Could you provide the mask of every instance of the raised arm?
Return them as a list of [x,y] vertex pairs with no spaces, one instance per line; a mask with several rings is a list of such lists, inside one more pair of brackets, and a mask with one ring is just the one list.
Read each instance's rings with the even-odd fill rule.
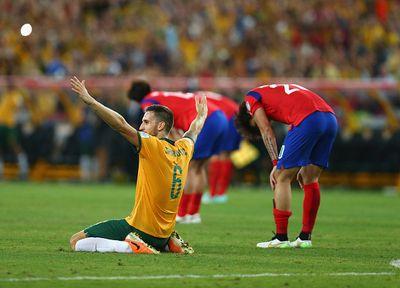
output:
[[259,107],[254,113],[254,114],[253,118],[259,129],[262,136],[263,141],[273,164],[276,165],[278,158],[278,152],[275,134],[267,117],[263,109]]
[[188,130],[184,133],[183,137],[187,137],[191,138],[194,142],[196,142],[198,134],[200,133],[206,120],[208,111],[206,95],[203,93],[195,95],[195,99],[197,114],[196,118],[193,120]]
[[85,80],[81,81],[76,77],[70,79],[71,83],[72,90],[76,92],[82,101],[92,109],[96,114],[112,128],[118,132],[124,137],[131,143],[137,147],[139,147],[139,138],[137,130],[127,123],[125,119],[118,113],[108,108],[97,101],[89,94],[85,86]]

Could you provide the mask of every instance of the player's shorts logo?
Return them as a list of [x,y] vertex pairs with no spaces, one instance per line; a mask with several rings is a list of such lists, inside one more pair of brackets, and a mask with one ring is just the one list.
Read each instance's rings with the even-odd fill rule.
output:
[[279,153],[278,159],[281,159],[283,155],[285,149],[285,145],[282,145]]

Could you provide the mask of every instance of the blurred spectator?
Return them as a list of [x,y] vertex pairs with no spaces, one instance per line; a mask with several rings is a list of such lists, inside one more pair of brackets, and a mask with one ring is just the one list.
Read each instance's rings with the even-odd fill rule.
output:
[[15,87],[12,82],[9,82],[4,92],[0,97],[0,180],[3,176],[4,168],[4,157],[11,155],[16,156],[19,169],[19,177],[22,179],[26,179],[28,175],[29,166],[27,157],[24,151],[23,151],[17,127],[19,120],[23,120],[19,116],[23,117],[25,113],[19,113],[21,112],[24,100],[24,96],[22,92]]
[[[137,169],[136,156],[132,147],[111,130],[91,112],[84,109],[72,94],[63,89],[30,89],[29,93],[10,87],[0,92],[0,132],[2,159],[0,167],[4,166],[4,162],[18,162],[20,169],[20,175],[27,175],[27,156],[32,167],[48,164],[65,164],[80,165],[81,180],[87,181],[135,178]],[[375,172],[395,172],[399,170],[400,152],[398,148],[400,144],[398,118],[400,107],[399,92],[393,90],[388,92],[369,90],[351,90],[333,91],[327,90],[320,94],[334,107],[339,119],[341,130],[333,150],[330,171]],[[124,90],[116,87],[109,90],[96,90],[95,95],[98,100],[122,114],[134,127],[139,128],[142,114],[134,103],[127,103]],[[287,127],[282,126],[276,128],[279,144],[286,133]],[[237,89],[231,96],[237,98],[246,92]],[[197,86],[188,78],[187,91]],[[253,168],[270,162],[261,161],[253,164]],[[215,91],[221,93],[230,94],[225,91]],[[255,145],[262,148],[261,142]],[[389,160],[387,152],[391,155]]]
[[[214,0],[198,1],[165,0],[129,1],[124,0],[70,1],[66,0],[48,1],[23,0],[19,1],[3,0],[1,4],[0,26],[3,27],[0,42],[2,49],[0,55],[0,74],[16,74],[31,75],[38,72],[50,75],[63,75],[69,73],[105,75],[118,75],[136,72],[176,75],[201,75],[205,72],[218,76],[255,76],[318,77],[336,78],[343,77],[380,77],[384,72],[399,78],[398,66],[399,58],[400,2],[383,0],[349,0],[336,2],[316,0],[283,1],[235,0],[224,2]],[[16,23],[28,21],[34,26],[32,35],[25,38],[20,37]]]
[[[141,74],[151,76],[189,76],[187,91],[201,88],[195,76],[264,77],[359,78],[366,80],[374,78],[400,81],[400,1],[368,0],[323,1],[319,0],[279,1],[246,0],[218,1],[147,0],[142,1],[112,0],[81,1],[51,0],[5,0],[0,2],[0,25],[2,29],[0,36],[0,75],[46,75],[60,77],[70,74],[89,75],[124,75]],[[47,163],[80,164],[81,180],[106,180],[122,173],[135,178],[136,165],[133,150],[91,112],[85,111],[65,89],[20,90],[10,86],[0,91],[0,174],[5,161],[18,162],[21,177],[27,176],[28,162],[32,165]],[[398,171],[400,136],[399,128],[400,102],[399,91],[365,91],[343,89],[335,91],[319,91],[335,109],[342,128],[332,155],[331,171]],[[139,126],[141,116],[136,107],[127,105],[123,91],[118,87],[108,91],[96,91],[99,100],[120,112],[135,126]],[[18,25],[25,22],[32,23],[33,31],[29,37],[20,37]],[[215,91],[240,99],[244,91],[237,90],[233,92]],[[392,155],[389,160],[382,162],[388,152]],[[261,159],[254,167],[264,165]]]

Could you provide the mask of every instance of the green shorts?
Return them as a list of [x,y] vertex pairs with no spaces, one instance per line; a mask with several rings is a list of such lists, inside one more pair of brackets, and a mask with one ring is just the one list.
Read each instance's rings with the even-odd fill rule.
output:
[[125,219],[121,219],[117,220],[107,220],[93,225],[83,230],[87,237],[98,237],[107,239],[123,241],[130,232],[135,232],[148,244],[161,251],[163,251],[168,242],[169,238],[158,238],[141,231],[130,225],[129,225]]

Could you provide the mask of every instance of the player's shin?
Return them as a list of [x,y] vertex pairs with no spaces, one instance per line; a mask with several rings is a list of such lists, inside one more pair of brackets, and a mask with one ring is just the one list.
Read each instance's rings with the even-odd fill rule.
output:
[[303,187],[304,192],[303,209],[303,221],[302,230],[299,237],[303,240],[309,240],[315,223],[320,203],[320,190],[318,182],[313,182],[315,183],[305,184]]
[[288,239],[287,233],[288,227],[288,220],[292,213],[291,211],[285,211],[274,208],[273,211],[274,220],[276,225],[276,238],[281,241],[287,241]]
[[188,194],[184,192],[184,193],[181,198],[177,215],[177,222],[179,222],[178,219],[183,217],[186,216],[186,215],[188,211],[188,207],[190,203],[191,198],[191,194]]
[[218,180],[220,177],[220,171],[221,171],[220,167],[221,161],[218,159],[214,159],[216,160],[212,160],[209,165],[208,177],[209,181],[209,188],[210,196],[213,197],[215,196],[217,192],[217,188]]
[[201,192],[197,192],[193,194],[192,193],[190,203],[188,210],[188,214],[190,215],[194,215],[198,213],[199,213],[200,209],[202,195],[203,193]]
[[291,177],[281,177],[277,182],[274,193],[274,198],[273,202],[274,206],[273,211],[274,220],[276,225],[276,238],[282,241],[287,241],[288,237],[287,234],[288,220],[292,213],[290,210],[291,204],[291,190],[290,183]]
[[232,178],[233,166],[233,165],[230,159],[222,161],[221,170],[221,175],[219,179],[218,178],[219,183],[217,193],[217,195],[221,196],[225,194],[230,184],[231,178]]

